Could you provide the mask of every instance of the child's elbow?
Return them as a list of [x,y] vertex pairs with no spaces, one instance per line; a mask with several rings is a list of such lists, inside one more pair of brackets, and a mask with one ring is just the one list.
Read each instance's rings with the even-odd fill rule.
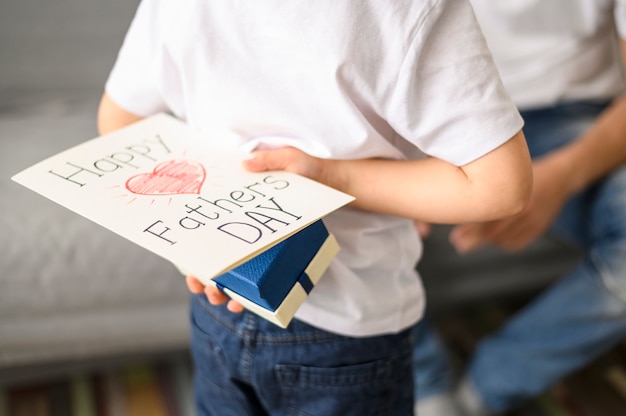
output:
[[482,158],[465,167],[469,175],[479,186],[481,190],[478,194],[482,196],[483,207],[489,207],[482,213],[486,216],[481,220],[495,220],[518,214],[524,210],[528,204],[531,196],[533,180],[532,163],[524,137],[521,131],[507,142]]
[[529,156],[523,148],[518,155],[511,161],[507,169],[502,169],[502,175],[496,178],[497,184],[495,187],[494,197],[498,198],[501,210],[500,215],[504,217],[515,215],[521,213],[527,206],[530,200],[533,186],[533,178],[532,163]]
[[499,176],[498,178],[485,185],[483,204],[484,209],[482,210],[484,217],[480,220],[485,221],[497,220],[516,215],[522,212],[527,206],[530,200],[532,188],[532,174],[530,169],[526,172],[508,172]]
[[506,207],[507,212],[504,213],[504,216],[510,216],[519,214],[526,208],[530,200],[532,189],[532,170],[528,174],[518,180],[512,188],[511,194],[509,197],[508,205]]

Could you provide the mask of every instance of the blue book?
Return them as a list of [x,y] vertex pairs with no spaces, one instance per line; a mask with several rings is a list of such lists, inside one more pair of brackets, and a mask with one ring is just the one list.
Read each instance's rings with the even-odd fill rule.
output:
[[274,246],[235,268],[213,279],[214,283],[225,293],[242,304],[246,309],[283,328],[287,326],[300,306],[317,283],[339,250],[337,243],[333,235],[328,232],[322,220],[318,220],[310,225]]

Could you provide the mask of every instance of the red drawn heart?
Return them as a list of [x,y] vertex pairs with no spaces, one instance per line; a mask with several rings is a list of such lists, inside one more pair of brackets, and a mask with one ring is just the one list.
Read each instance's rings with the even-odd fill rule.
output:
[[172,160],[161,163],[154,168],[153,172],[136,175],[128,179],[126,183],[126,188],[132,193],[144,195],[165,195],[188,194],[199,194],[206,177],[206,173],[204,167],[199,163],[187,160]]

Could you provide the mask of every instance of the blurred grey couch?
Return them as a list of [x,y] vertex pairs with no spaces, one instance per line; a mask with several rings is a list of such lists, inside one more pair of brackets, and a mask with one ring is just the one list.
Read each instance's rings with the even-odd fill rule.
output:
[[[87,1],[83,0],[22,0],[3,4],[0,16],[0,260],[0,383],[14,383],[110,363],[134,357],[143,357],[187,350],[187,291],[181,276],[170,264],[100,227],[10,181],[12,175],[38,161],[70,146],[96,136],[96,108],[105,80],[138,2],[134,0]],[[487,249],[469,257],[457,258],[446,241],[446,227],[437,227],[434,235],[427,241],[424,260],[419,264],[429,295],[429,307],[436,311],[496,297],[531,292],[542,287],[575,261],[576,254],[557,241],[543,240],[521,255],[503,256],[495,250]]]
[[2,3],[0,17],[0,213],[0,383],[15,383],[75,370],[98,363],[108,365],[117,360],[158,355],[186,350],[188,293],[182,277],[170,264],[139,247],[10,181],[12,175],[38,161],[68,147],[96,136],[96,110],[105,80],[138,2],[134,0],[87,1],[83,0],[20,1]]

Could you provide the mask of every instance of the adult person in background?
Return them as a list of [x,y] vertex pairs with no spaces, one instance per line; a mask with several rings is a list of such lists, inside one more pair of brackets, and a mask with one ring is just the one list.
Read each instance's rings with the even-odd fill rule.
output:
[[471,0],[506,88],[525,119],[524,130],[533,159],[534,188],[528,208],[516,217],[487,223],[459,225],[452,230],[448,240],[462,255],[489,243],[511,251],[523,249],[544,233],[553,232],[581,246],[586,254],[579,264],[542,293],[494,334],[479,343],[454,393],[441,344],[426,322],[416,328],[416,345],[414,357],[417,399],[416,410],[420,416],[443,416],[485,414],[500,414],[517,407],[539,394],[571,372],[587,364],[622,340],[626,332],[626,101],[623,66],[626,59],[626,0]]

